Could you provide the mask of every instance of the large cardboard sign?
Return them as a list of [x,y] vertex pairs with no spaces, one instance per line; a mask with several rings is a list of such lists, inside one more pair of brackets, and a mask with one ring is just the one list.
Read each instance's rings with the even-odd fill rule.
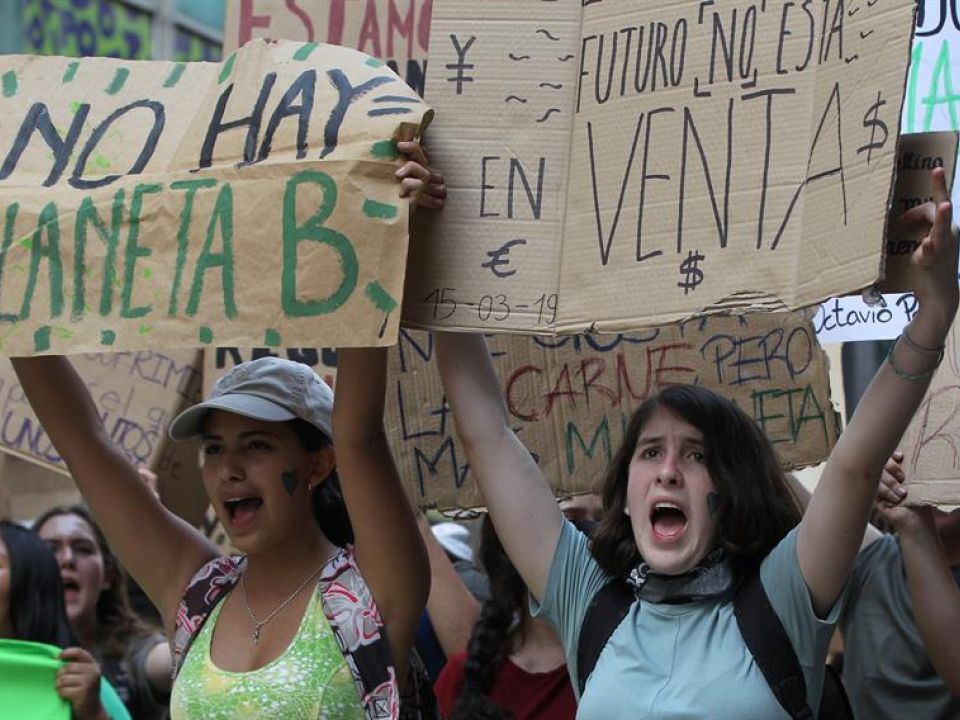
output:
[[0,354],[20,354],[202,346],[210,344],[303,344],[320,336],[335,344],[392,343],[398,325],[406,249],[408,206],[398,196],[394,139],[401,133],[416,133],[431,114],[420,98],[381,62],[352,50],[313,43],[267,43],[259,40],[230,55],[222,64],[151,62],[11,56],[0,58],[4,116],[0,129],[0,208],[4,216],[0,243]]
[[287,39],[308,42],[323,42],[353,48],[382,59],[414,89],[422,95],[424,86],[432,4],[431,0],[310,0],[306,2],[294,0],[233,0],[227,4],[223,44],[225,52],[230,52],[254,38]]
[[540,2],[533,0],[435,0],[426,95],[440,118],[431,135],[432,159],[444,170],[452,191],[444,212],[425,219],[430,240],[413,243],[404,319],[419,326],[547,333],[624,330],[674,321],[699,312],[742,307],[799,307],[872,284],[877,278],[914,17],[913,1],[652,3],[630,0]]
[[[578,336],[555,339],[496,336],[489,339],[510,416],[523,442],[536,458],[557,495],[594,490],[619,443],[630,414],[643,400],[669,384],[692,383],[704,385],[734,399],[760,426],[778,450],[785,466],[800,467],[822,461],[833,446],[838,430],[829,395],[828,364],[809,322],[797,314],[757,314],[739,317],[717,316],[639,333],[608,336]],[[386,423],[393,442],[394,453],[411,497],[421,506],[435,505],[443,509],[484,505],[457,437],[434,363],[430,335],[403,331],[392,357]]]

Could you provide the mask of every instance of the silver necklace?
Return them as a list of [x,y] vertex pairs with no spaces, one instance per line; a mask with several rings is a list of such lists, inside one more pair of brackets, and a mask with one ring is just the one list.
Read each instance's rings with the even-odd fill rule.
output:
[[240,581],[243,600],[248,614],[254,625],[254,629],[251,634],[254,644],[259,644],[261,629],[297,597],[302,590],[315,578],[319,575],[323,568],[323,564],[322,566],[313,572],[295,589],[293,593],[284,600],[262,620],[258,620],[253,611],[249,603],[245,583],[245,571],[241,574]]

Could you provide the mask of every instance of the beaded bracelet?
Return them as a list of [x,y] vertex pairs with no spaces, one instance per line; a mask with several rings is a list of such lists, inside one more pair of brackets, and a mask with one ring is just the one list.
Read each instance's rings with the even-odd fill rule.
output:
[[900,338],[891,344],[886,357],[886,361],[896,376],[909,381],[928,381],[939,367],[944,357],[945,349],[944,345],[936,349],[925,348],[916,344],[912,340],[904,329],[900,337],[904,339],[907,346],[917,351],[931,353],[936,352],[938,355],[937,360],[933,368],[926,372],[916,374],[906,373],[895,366],[893,359],[893,352]]

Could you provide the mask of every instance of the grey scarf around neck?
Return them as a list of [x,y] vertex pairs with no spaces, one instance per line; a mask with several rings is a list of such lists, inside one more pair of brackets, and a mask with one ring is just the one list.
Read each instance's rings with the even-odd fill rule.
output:
[[627,581],[633,588],[638,599],[649,602],[678,604],[722,596],[732,591],[734,584],[734,573],[730,561],[721,547],[711,552],[693,571],[680,575],[664,575],[652,572],[649,566],[643,561],[629,573]]

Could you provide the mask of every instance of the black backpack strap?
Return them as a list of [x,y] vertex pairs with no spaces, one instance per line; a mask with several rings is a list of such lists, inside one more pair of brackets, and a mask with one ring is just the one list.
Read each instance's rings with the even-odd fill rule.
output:
[[633,589],[623,579],[615,579],[604,586],[594,595],[585,613],[579,634],[577,655],[578,685],[580,695],[584,690],[586,682],[595,667],[601,653],[614,631],[624,619],[630,607],[636,599]]
[[825,668],[824,683],[818,716],[818,720],[853,720],[854,714],[839,672],[833,665],[827,664]]
[[813,720],[814,716],[807,702],[805,679],[794,648],[762,585],[758,568],[752,572],[737,589],[734,600],[735,617],[743,639],[779,703],[794,720]]

